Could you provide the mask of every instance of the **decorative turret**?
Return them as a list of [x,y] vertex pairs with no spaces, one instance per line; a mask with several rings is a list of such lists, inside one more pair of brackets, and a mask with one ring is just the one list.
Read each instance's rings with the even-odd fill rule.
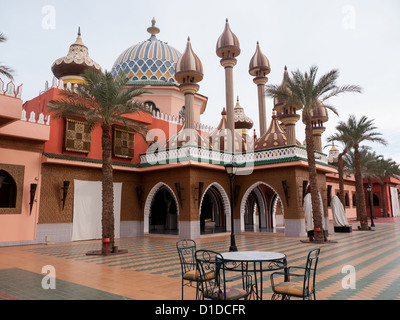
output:
[[91,69],[98,72],[102,71],[101,66],[89,57],[88,49],[84,44],[81,37],[80,27],[78,30],[78,35],[76,41],[70,47],[67,56],[57,59],[53,64],[51,69],[55,77],[65,82],[78,83],[83,81],[82,75],[87,69]]
[[[321,138],[323,131],[324,133],[326,129],[323,124],[329,120],[328,112],[325,106],[319,101],[317,101],[317,105],[313,110],[311,113],[311,120],[313,129],[314,147],[316,151],[322,152],[322,145]],[[304,118],[303,116],[303,123],[305,123]]]
[[[227,127],[231,132],[233,134],[235,126],[234,121],[234,103],[233,80],[233,68],[237,62],[236,57],[241,53],[239,42],[237,36],[231,31],[227,18],[226,20],[225,29],[221,35],[218,39],[216,47],[216,52],[217,56],[221,58],[220,63],[224,67],[225,71],[226,97],[227,125]],[[235,148],[232,144],[232,150]]]
[[[216,129],[210,133],[209,138],[208,136],[211,149],[227,152],[232,152],[231,145],[232,145],[230,132],[227,128],[227,115],[226,110],[224,107],[221,115],[222,117],[220,122]],[[234,139],[233,143],[234,147],[233,152],[238,153],[245,152],[249,150],[252,143],[251,139],[246,139],[248,137],[234,130]]]
[[[286,104],[284,100],[275,97],[274,102],[274,110],[276,111],[278,119],[282,122],[282,127],[284,127],[288,141],[287,140],[288,145],[293,145],[297,144],[296,137],[295,126],[300,118],[300,114],[297,114],[297,110],[301,110],[301,106],[290,104]],[[286,65],[285,65],[283,80],[280,86],[281,89],[287,89],[287,80],[289,76]]]
[[244,131],[244,133],[248,133],[246,131],[247,129],[251,129],[253,126],[253,122],[251,118],[246,115],[243,108],[240,104],[239,102],[239,98],[238,96],[236,105],[234,109],[235,125],[235,129],[239,130],[240,131]]
[[219,38],[217,42],[216,49],[217,56],[223,59],[233,60],[234,59],[239,55],[241,51],[240,46],[238,39],[235,34],[231,31],[228,21],[228,19],[226,19],[225,29]]
[[185,51],[178,61],[176,65],[175,72],[175,76],[176,80],[182,84],[194,84],[203,80],[203,67],[201,62],[197,55],[194,52],[191,45],[190,39],[188,36],[187,42],[187,46]]
[[197,82],[200,82],[203,78],[203,67],[201,62],[197,55],[194,52],[191,45],[190,38],[188,37],[185,51],[177,62],[175,69],[175,79],[181,83],[179,87],[185,96],[185,122],[180,131],[175,136],[171,137],[167,143],[166,147],[180,147],[187,144],[209,148],[208,140],[195,130],[194,125],[194,112],[193,108],[194,104],[194,95],[199,89]]
[[258,42],[257,41],[256,51],[251,60],[249,66],[249,74],[255,77],[252,81],[257,85],[258,91],[259,119],[260,127],[260,135],[263,135],[267,129],[266,125],[265,90],[265,85],[268,81],[268,78],[266,77],[271,71],[269,62],[266,56],[262,53]]
[[270,125],[268,129],[264,135],[260,136],[260,138],[256,140],[254,147],[254,151],[267,149],[272,148],[283,147],[288,145],[286,136],[285,132],[279,124],[278,119],[274,111],[272,117]]
[[333,165],[337,165],[338,161],[338,157],[340,152],[333,143],[332,146],[329,152],[328,159],[328,163]]

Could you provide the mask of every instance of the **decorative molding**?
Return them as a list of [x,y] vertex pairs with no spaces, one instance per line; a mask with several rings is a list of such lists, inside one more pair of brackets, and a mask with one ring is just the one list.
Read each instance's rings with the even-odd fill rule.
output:
[[11,81],[5,86],[5,85],[1,78],[0,81],[0,95],[3,95],[19,99],[21,99],[22,93],[23,84],[19,85],[16,89],[16,85]]

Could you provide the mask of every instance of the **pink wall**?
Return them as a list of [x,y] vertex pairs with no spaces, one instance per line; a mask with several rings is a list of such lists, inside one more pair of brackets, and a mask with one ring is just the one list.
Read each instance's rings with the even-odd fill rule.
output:
[[[41,164],[41,153],[6,149],[0,148],[0,163],[25,166],[22,205],[21,214],[0,214],[0,242],[35,240],[36,234],[36,226],[38,217],[39,201],[35,202],[40,198]],[[35,201],[31,214],[29,205],[30,199],[30,183],[38,183]]]

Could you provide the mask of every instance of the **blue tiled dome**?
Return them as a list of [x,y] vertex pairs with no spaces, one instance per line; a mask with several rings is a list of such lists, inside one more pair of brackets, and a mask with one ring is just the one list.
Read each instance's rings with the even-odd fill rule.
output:
[[115,77],[125,72],[131,81],[138,81],[142,82],[157,81],[161,83],[166,82],[172,84],[178,84],[174,77],[176,64],[182,54],[176,49],[164,42],[157,39],[155,35],[160,31],[155,25],[155,21],[153,18],[152,22],[152,26],[147,29],[151,35],[150,39],[138,43],[125,50],[117,59],[111,71],[114,76]]

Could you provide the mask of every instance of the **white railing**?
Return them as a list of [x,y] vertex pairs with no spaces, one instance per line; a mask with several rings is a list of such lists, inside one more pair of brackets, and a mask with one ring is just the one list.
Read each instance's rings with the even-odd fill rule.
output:
[[[150,152],[140,155],[140,164],[147,166],[158,165],[162,164],[183,162],[191,160],[204,163],[221,164],[229,163],[233,161],[240,165],[258,165],[272,163],[284,162],[296,160],[307,160],[307,153],[305,147],[296,146],[292,146],[241,153],[234,154],[220,151],[193,146],[183,146],[177,149],[172,149],[160,150],[157,152]],[[321,163],[328,164],[328,160],[326,155],[315,151],[316,161]]]

